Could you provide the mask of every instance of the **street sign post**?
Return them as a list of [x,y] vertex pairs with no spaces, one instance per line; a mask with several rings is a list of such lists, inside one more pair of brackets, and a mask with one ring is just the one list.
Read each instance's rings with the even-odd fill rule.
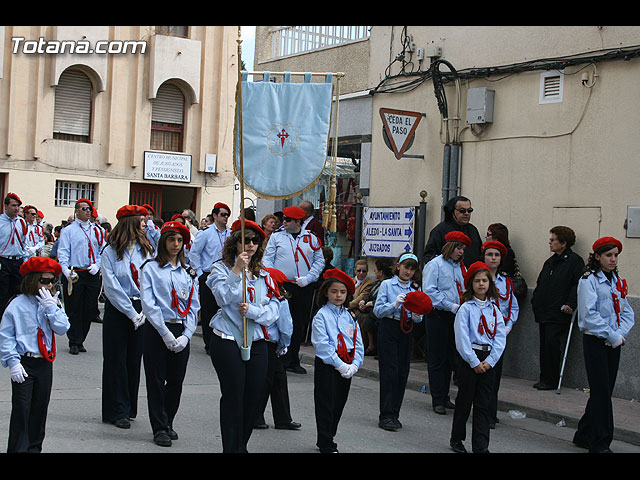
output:
[[381,108],[379,112],[383,123],[384,130],[389,138],[390,144],[396,158],[400,160],[411,142],[421,118],[422,114],[414,112],[384,108]]
[[413,252],[415,212],[413,207],[364,207],[363,211],[362,256],[395,258],[404,252]]

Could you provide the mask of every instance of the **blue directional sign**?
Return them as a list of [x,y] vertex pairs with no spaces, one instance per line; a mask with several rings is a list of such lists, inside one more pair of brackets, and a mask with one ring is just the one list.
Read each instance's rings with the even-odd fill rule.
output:
[[364,207],[363,212],[362,255],[364,256],[397,258],[402,253],[413,251],[415,214],[414,207]]

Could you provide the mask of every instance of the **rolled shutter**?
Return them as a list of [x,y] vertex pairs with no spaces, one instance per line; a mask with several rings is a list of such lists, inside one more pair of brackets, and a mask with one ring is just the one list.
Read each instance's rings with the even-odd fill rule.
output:
[[157,96],[152,102],[152,121],[156,122],[182,125],[183,121],[184,96],[177,86],[170,84],[163,84],[158,90]]
[[91,115],[92,87],[89,78],[82,72],[78,70],[66,70],[60,77],[59,82],[55,90],[54,129],[54,133],[59,133],[88,136],[90,133]]

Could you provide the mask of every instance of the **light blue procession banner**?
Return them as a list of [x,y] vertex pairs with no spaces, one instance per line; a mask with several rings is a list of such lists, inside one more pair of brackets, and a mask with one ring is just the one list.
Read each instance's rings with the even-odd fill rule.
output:
[[[321,176],[327,155],[331,118],[332,90],[332,74],[328,73],[323,83],[311,83],[311,74],[305,74],[305,83],[290,83],[290,73],[285,73],[283,83],[269,82],[269,72],[265,72],[261,82],[247,82],[247,72],[243,72],[241,84],[242,106],[242,138],[243,179],[246,187],[260,197],[278,199],[290,198],[300,194],[315,184]],[[236,130],[235,166],[236,176],[240,171],[240,136]]]

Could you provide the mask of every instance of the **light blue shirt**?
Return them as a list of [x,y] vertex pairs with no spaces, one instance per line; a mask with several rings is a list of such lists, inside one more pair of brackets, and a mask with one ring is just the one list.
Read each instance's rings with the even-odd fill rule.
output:
[[442,255],[438,255],[426,264],[423,270],[422,290],[432,299],[433,308],[453,312],[456,306],[460,305],[460,298],[461,292],[464,292],[464,279],[462,273],[460,262],[454,262],[450,259],[445,260]]
[[157,252],[157,246],[161,235],[160,228],[156,226],[152,220],[147,220],[145,228],[145,233],[154,251]]
[[225,231],[220,231],[214,223],[207,228],[199,231],[196,235],[190,250],[189,257],[191,267],[195,269],[198,276],[200,276],[205,272],[210,272],[212,264],[221,258],[224,245],[231,232],[231,228],[226,228]]
[[44,247],[45,241],[44,230],[42,226],[35,224],[28,224],[28,229],[25,246],[28,247],[36,247],[32,256],[25,248],[25,260],[36,254],[40,250]]
[[[462,358],[472,369],[481,363],[471,345],[490,345],[491,350],[485,361],[493,368],[500,358],[506,345],[506,331],[504,321],[499,309],[489,300],[483,302],[475,298],[463,303],[458,310],[454,322],[454,331],[456,348]],[[483,313],[489,332],[493,333],[495,326],[495,335],[492,339],[486,332],[481,334],[478,329]]]
[[27,259],[25,250],[27,235],[28,227],[26,222],[22,217],[17,216],[12,220],[6,213],[0,214],[0,256],[7,257],[18,256]]
[[44,331],[46,350],[51,350],[53,334],[64,335],[70,327],[68,318],[64,310],[57,306],[52,305],[45,308],[39,302],[36,296],[20,294],[11,301],[4,312],[0,326],[0,356],[3,367],[12,367],[20,363],[20,357],[26,353],[35,353],[40,354],[37,337],[38,327]]
[[[180,320],[184,327],[183,335],[191,339],[197,325],[197,315],[200,308],[198,293],[198,283],[179,263],[174,267],[170,262],[161,267],[157,261],[153,260],[148,262],[142,267],[140,277],[141,288],[140,292],[142,309],[148,321],[155,327],[162,337],[170,331],[164,322],[171,323],[176,320]],[[180,310],[184,311],[187,307],[190,299],[191,303],[186,317],[181,316],[176,308],[172,307],[172,289],[174,289],[178,298]]]
[[[243,318],[237,304],[243,302],[242,279],[221,261],[213,263],[211,271],[206,281],[206,285],[210,288],[220,308],[209,323],[211,327],[221,333],[227,338],[233,337],[233,326],[241,331],[243,327]],[[253,331],[252,341],[264,339],[264,334],[259,325],[267,327],[276,322],[280,313],[280,301],[274,296],[269,299],[267,285],[264,278],[269,274],[263,269],[258,276],[252,279],[246,278],[246,302],[250,304],[245,318],[253,320],[257,324]],[[232,321],[233,325],[227,323]]]
[[[381,283],[374,306],[373,312],[376,317],[380,318],[384,318],[388,317],[400,320],[402,312],[402,306],[395,307],[395,303],[396,299],[399,294],[406,294],[415,290],[411,285],[412,281],[406,284],[402,284],[397,276],[385,280]],[[420,323],[422,320],[422,315],[407,311],[408,317],[412,319],[414,323]]]
[[281,299],[280,304],[279,313],[277,321],[271,324],[267,327],[268,339],[270,341],[276,342],[277,344],[276,352],[278,353],[289,347],[293,329],[293,323],[287,299]]
[[290,233],[283,229],[279,229],[271,234],[263,256],[262,263],[265,268],[275,268],[283,272],[289,281],[294,281],[298,277],[306,277],[308,284],[317,281],[325,266],[324,256],[320,247],[321,243],[314,234],[302,228],[295,239]]
[[[519,315],[519,304],[512,290],[509,297],[505,299],[501,298],[499,300],[499,305],[502,315],[506,322],[505,324],[507,328],[507,334],[508,334],[517,320]],[[496,287],[499,293],[503,297],[505,297],[507,293],[507,278],[504,276],[498,273],[495,282]],[[511,308],[509,309],[510,304]]]
[[128,318],[133,318],[137,313],[132,304],[131,298],[140,297],[140,290],[134,281],[131,263],[138,273],[138,283],[140,283],[141,274],[140,269],[141,265],[148,259],[152,258],[137,242],[133,250],[125,249],[122,258],[118,260],[115,248],[111,245],[107,245],[103,251],[101,257],[101,265],[102,279],[105,296],[114,307]]
[[[359,368],[363,364],[364,348],[360,330],[357,326],[357,322],[343,305],[338,306],[328,302],[319,309],[312,321],[311,341],[314,346],[316,356],[326,364],[337,368],[346,363],[337,355],[338,343],[338,335],[342,334],[347,351],[350,351],[355,348],[354,357],[351,364]],[[354,332],[355,334],[355,346],[354,343]]]
[[101,263],[100,254],[104,241],[104,237],[99,227],[89,222],[83,222],[76,220],[61,229],[58,248],[58,261],[63,268],[68,268],[72,267],[81,268],[86,268],[95,263],[99,268]]
[[[634,313],[627,299],[622,297],[616,286],[618,277],[613,273],[613,282],[609,281],[601,270],[580,279],[578,283],[578,324],[580,331],[594,335],[607,340],[611,343],[616,343],[621,335],[625,339],[634,324]],[[620,325],[618,325],[618,317],[615,311],[612,293],[615,293],[618,298],[620,309]]]

